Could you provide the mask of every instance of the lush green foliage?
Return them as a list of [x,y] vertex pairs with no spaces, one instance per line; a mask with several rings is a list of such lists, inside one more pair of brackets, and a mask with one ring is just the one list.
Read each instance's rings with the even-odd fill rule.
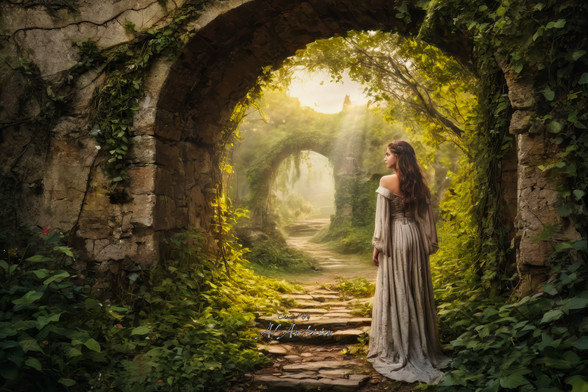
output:
[[291,285],[257,276],[242,266],[244,249],[231,241],[225,243],[228,262],[233,273],[229,280],[216,258],[203,252],[203,237],[196,233],[186,233],[172,239],[172,253],[160,269],[129,274],[133,291],[127,293],[123,302],[102,302],[87,296],[88,287],[80,286],[72,267],[73,253],[61,244],[62,234],[45,229],[43,233],[36,234],[27,249],[11,249],[3,253],[0,263],[1,291],[0,307],[1,389],[17,391],[63,389],[78,391],[94,390],[103,391],[161,390],[163,383],[166,390],[197,391],[225,390],[228,380],[265,362],[256,349],[251,329],[254,312],[275,312],[280,304],[279,293],[292,290]]
[[[584,311],[588,305],[588,293],[585,289],[585,278],[581,275],[582,260],[555,269],[559,274],[558,278],[545,286],[544,292],[523,299],[515,303],[498,306],[478,306],[467,318],[466,332],[453,341],[454,353],[450,372],[439,389],[451,391],[469,391],[473,390],[496,391],[503,389],[514,389],[522,391],[585,391],[588,386],[586,351],[588,347],[587,327]],[[585,240],[575,246],[585,249]]]
[[250,252],[244,257],[251,262],[254,270],[260,273],[265,274],[280,271],[280,273],[287,272],[300,272],[317,269],[316,264],[313,260],[303,253],[289,248],[284,244],[274,239],[256,242],[250,245]]

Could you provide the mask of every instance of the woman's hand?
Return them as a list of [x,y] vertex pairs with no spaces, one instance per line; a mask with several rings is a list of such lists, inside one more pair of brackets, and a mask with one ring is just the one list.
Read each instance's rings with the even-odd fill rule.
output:
[[373,257],[373,261],[374,265],[379,266],[379,262],[378,258],[379,250],[376,248],[374,248]]

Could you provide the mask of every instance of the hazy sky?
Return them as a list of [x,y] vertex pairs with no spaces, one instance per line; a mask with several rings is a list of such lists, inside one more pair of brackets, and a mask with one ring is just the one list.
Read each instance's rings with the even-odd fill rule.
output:
[[337,113],[341,111],[346,93],[349,94],[352,105],[362,105],[367,103],[367,98],[362,94],[363,89],[362,85],[351,80],[346,73],[341,83],[330,82],[331,78],[328,72],[317,72],[309,73],[305,71],[297,71],[287,92],[289,96],[298,98],[302,106],[307,106],[319,112],[326,113]]

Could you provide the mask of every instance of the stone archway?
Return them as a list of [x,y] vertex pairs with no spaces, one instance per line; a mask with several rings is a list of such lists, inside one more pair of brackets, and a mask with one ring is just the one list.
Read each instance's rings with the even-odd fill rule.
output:
[[[315,40],[345,33],[352,29],[362,30],[379,29],[396,32],[410,36],[416,34],[426,15],[421,9],[408,7],[407,18],[401,19],[389,1],[373,1],[368,5],[359,5],[352,1],[325,2],[312,0],[302,2],[280,1],[250,1],[219,15],[202,28],[187,46],[181,58],[170,66],[158,92],[153,97],[155,102],[147,110],[153,123],[143,127],[152,134],[156,152],[154,164],[154,183],[153,228],[156,239],[168,232],[194,226],[207,230],[208,218],[211,214],[210,203],[215,196],[208,191],[215,186],[220,176],[216,163],[218,143],[235,106],[255,85],[263,66],[278,66],[284,59]],[[460,56],[462,61],[470,63],[469,49],[462,37],[452,36],[445,41],[458,40],[460,45],[447,45],[453,54]]]
[[[168,233],[194,226],[207,231],[212,212],[210,203],[215,196],[211,191],[219,181],[218,160],[218,147],[224,128],[235,106],[256,83],[263,66],[278,66],[284,59],[314,40],[344,33],[352,29],[362,30],[377,29],[392,31],[409,36],[415,35],[426,16],[422,10],[408,7],[407,12],[408,18],[400,19],[389,1],[373,1],[368,5],[358,5],[352,1],[323,2],[312,0],[302,2],[278,1],[269,2],[253,0],[226,10],[211,19],[187,45],[182,56],[172,64],[160,63],[151,76],[148,85],[148,99],[143,102],[143,108],[137,115],[136,127],[155,154],[145,162],[137,162],[131,170],[132,186],[152,188],[151,192],[142,190],[139,198],[147,208],[149,224],[139,229],[146,235],[146,247],[152,254],[141,253],[132,258],[158,260],[158,244]],[[472,61],[469,43],[461,36],[448,35],[442,42],[445,50],[469,65]],[[512,188],[517,180],[511,176],[507,188]]]

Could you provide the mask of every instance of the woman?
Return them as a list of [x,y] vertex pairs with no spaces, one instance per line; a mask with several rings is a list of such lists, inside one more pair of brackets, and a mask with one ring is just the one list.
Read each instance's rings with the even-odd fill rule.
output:
[[439,383],[444,374],[438,369],[447,366],[450,360],[442,354],[436,324],[436,314],[429,263],[429,255],[437,251],[438,247],[435,225],[430,200],[430,191],[425,183],[412,146],[404,141],[396,141],[388,145],[384,162],[395,174],[382,177],[377,193],[376,219],[373,241],[374,249],[373,262],[378,268],[369,344],[368,360],[373,363],[374,370],[391,379],[409,382]]

